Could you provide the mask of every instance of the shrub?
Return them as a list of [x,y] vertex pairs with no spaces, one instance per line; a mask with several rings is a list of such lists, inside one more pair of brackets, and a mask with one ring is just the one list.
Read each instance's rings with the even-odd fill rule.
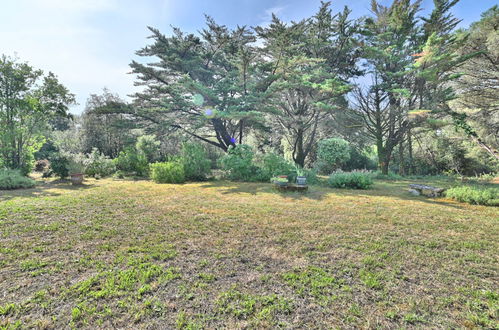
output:
[[328,174],[340,167],[343,164],[350,159],[350,148],[348,142],[342,139],[334,138],[322,140],[318,142],[317,159],[317,167],[319,171],[324,174]]
[[50,172],[62,179],[68,177],[69,173],[68,167],[69,165],[69,160],[64,156],[58,153],[54,153],[49,160],[50,162]]
[[370,173],[365,171],[359,171],[345,172],[339,171],[331,174],[328,180],[328,184],[333,187],[338,188],[364,189],[368,189],[373,183],[372,177]]
[[373,175],[373,178],[383,180],[402,180],[405,178],[400,175],[393,172],[388,172],[388,174],[384,174],[380,171],[376,171]]
[[136,143],[135,148],[138,154],[142,156],[146,159],[149,164],[159,159],[160,147],[160,142],[155,139],[157,138],[153,135],[143,135],[138,138]]
[[22,188],[30,188],[35,185],[35,181],[27,177],[23,176],[19,170],[7,169],[0,169],[0,190],[6,190]]
[[282,157],[276,154],[272,153],[267,153],[262,157],[261,162],[260,181],[269,181],[273,177],[279,175],[287,175],[290,180],[296,177],[296,170],[295,166],[286,160]]
[[181,183],[185,182],[185,174],[183,165],[179,162],[158,162],[150,165],[151,171],[151,178],[157,183]]
[[460,202],[465,202],[471,204],[482,205],[495,206],[499,206],[499,189],[495,188],[490,188],[467,186],[461,186],[448,189],[445,193],[447,197],[451,198]]
[[148,175],[149,169],[149,164],[146,157],[142,154],[137,152],[134,148],[129,148],[124,151],[120,152],[117,158],[114,159],[114,164],[117,170],[121,171],[129,175],[135,175],[144,177]]
[[235,147],[230,147],[226,155],[220,159],[221,168],[227,172],[227,176],[230,180],[241,181],[259,181],[260,169],[253,164],[253,157],[254,155],[251,149],[248,145],[238,145]]
[[116,169],[113,161],[103,154],[96,148],[93,148],[91,153],[87,157],[85,161],[85,174],[90,176],[97,177],[105,177],[110,175],[114,173]]
[[46,159],[40,159],[35,162],[35,166],[34,171],[42,173],[48,171],[50,167],[50,162]]
[[181,156],[181,161],[183,165],[186,179],[189,180],[204,180],[209,175],[211,168],[211,162],[208,158],[205,150],[202,145],[191,143],[185,143],[182,145]]
[[370,170],[376,170],[377,166],[377,163],[375,159],[375,154],[367,153],[370,150],[364,151],[360,151],[355,148],[350,148],[349,159],[341,166],[342,170],[347,171],[357,170],[361,169]]

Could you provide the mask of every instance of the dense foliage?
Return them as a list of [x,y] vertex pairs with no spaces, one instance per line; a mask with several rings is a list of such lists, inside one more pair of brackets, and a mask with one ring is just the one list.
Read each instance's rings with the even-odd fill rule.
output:
[[193,143],[185,143],[182,145],[181,156],[181,161],[183,165],[185,173],[186,180],[205,180],[209,175],[211,171],[211,163],[209,159],[205,150],[202,145]]
[[331,186],[335,188],[363,189],[369,189],[373,184],[372,174],[368,172],[362,171],[358,171],[346,172],[338,171],[333,173],[329,176],[328,183]]
[[35,181],[22,175],[19,170],[7,169],[0,169],[0,190],[6,190],[24,188],[30,188],[35,186]]
[[159,183],[183,183],[186,179],[183,165],[179,162],[174,161],[170,162],[162,162],[154,163],[150,165],[151,171],[151,177],[154,182]]
[[220,161],[221,167],[226,173],[227,178],[237,181],[258,181],[259,172],[259,168],[253,163],[254,153],[248,145],[238,145],[230,148],[227,153]]
[[350,159],[350,150],[349,143],[342,139],[334,138],[319,141],[318,145],[317,158],[317,167],[320,172],[324,174],[329,174],[335,170],[339,168],[344,164]]
[[460,202],[465,202],[471,204],[484,205],[495,206],[499,206],[499,188],[487,188],[475,186],[461,186],[448,189],[445,193],[447,197],[454,199]]

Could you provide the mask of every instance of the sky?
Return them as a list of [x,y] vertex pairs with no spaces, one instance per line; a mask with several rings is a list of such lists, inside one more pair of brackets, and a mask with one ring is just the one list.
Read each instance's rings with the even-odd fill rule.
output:
[[[129,73],[129,64],[132,59],[139,60],[135,52],[149,43],[147,26],[155,27],[165,34],[170,34],[172,25],[189,32],[196,32],[204,27],[204,13],[212,16],[218,23],[233,27],[237,25],[255,26],[268,23],[273,12],[286,21],[297,20],[314,15],[320,4],[320,0],[0,0],[0,53],[14,57],[23,62],[27,62],[38,69],[54,72],[60,80],[76,97],[78,104],[71,108],[71,112],[78,114],[82,112],[90,94],[100,94],[104,87],[126,99],[138,88],[133,86],[134,76]],[[467,27],[470,23],[480,19],[480,14],[494,5],[499,4],[499,0],[461,0],[453,9],[454,15],[463,20],[460,27]],[[352,18],[369,14],[370,0],[332,0],[333,11],[341,10],[347,4],[352,10]],[[423,0],[421,15],[432,10],[432,0]],[[388,5],[392,0],[379,0],[381,4]]]

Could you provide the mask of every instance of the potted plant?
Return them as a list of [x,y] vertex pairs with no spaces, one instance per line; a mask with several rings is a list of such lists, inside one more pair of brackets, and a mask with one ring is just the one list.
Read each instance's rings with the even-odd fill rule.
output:
[[297,173],[296,184],[299,185],[306,185],[307,183],[307,179],[304,173],[303,169],[297,169]]
[[288,179],[286,175],[280,175],[280,176],[272,178],[271,180],[275,185],[282,186],[287,186],[288,184]]
[[83,183],[84,175],[83,176],[84,167],[81,163],[74,160],[70,160],[68,167],[68,169],[71,181],[73,185],[80,185]]

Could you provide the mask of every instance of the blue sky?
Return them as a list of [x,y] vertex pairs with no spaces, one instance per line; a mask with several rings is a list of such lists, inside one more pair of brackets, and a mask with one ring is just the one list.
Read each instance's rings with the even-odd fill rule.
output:
[[[241,25],[252,26],[268,22],[272,11],[285,20],[298,20],[312,15],[319,6],[321,0],[146,0],[1,0],[0,23],[0,53],[16,57],[46,71],[53,71],[70,90],[76,94],[79,105],[73,107],[71,112],[80,113],[84,108],[87,97],[92,93],[100,93],[104,86],[123,97],[134,92],[134,77],[128,74],[130,61],[136,58],[135,51],[146,45],[148,33],[146,26],[156,27],[166,34],[170,33],[172,25],[193,33],[203,27],[205,13],[215,18],[217,22],[230,26]],[[498,0],[461,0],[454,8],[453,12],[459,18],[464,19],[460,26],[464,27],[479,19],[481,13],[494,5],[498,4]],[[370,0],[332,0],[333,10],[341,10],[346,4],[352,9],[354,18],[368,14]],[[423,0],[423,14],[432,8],[432,0]],[[379,0],[383,4],[389,4],[391,0]]]

